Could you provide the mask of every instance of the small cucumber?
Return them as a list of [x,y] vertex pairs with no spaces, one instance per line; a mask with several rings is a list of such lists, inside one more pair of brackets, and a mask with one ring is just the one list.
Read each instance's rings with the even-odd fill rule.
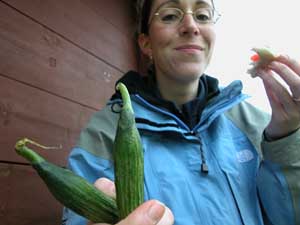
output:
[[135,118],[131,103],[130,97],[126,86],[122,83],[117,83],[116,89],[120,91],[122,97],[123,103],[117,128],[113,149],[114,164],[117,206],[118,206],[120,219],[124,218],[129,214],[137,207],[144,202],[144,162],[142,145],[139,133],[136,127]]
[[96,223],[105,223],[114,224],[119,221],[118,212],[115,200],[105,194],[81,177],[67,169],[60,167],[48,162],[38,154],[26,146],[26,142],[40,146],[42,146],[28,139],[22,139],[16,143],[15,149],[17,153],[27,159],[43,180],[54,197],[62,204],[78,214]]

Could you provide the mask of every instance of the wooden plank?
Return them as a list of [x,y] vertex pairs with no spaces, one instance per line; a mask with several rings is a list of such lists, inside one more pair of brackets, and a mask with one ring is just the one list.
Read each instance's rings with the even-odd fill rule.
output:
[[93,0],[82,0],[87,6],[102,17],[106,19],[105,20],[114,25],[117,29],[130,38],[133,38],[134,36],[135,29],[134,24],[135,23],[132,10],[133,6],[133,1],[131,0],[122,0],[124,1],[116,0],[105,1]]
[[101,108],[113,92],[115,81],[121,76],[120,72],[114,69],[100,60],[80,49],[47,29],[0,2],[0,44],[1,48],[0,55],[0,73],[10,77],[24,82],[81,104],[97,109]]
[[0,163],[0,218],[1,224],[10,225],[46,225],[61,224],[62,210],[62,205],[57,201],[54,198],[50,193],[43,182],[38,176],[37,174],[31,167],[27,166]]
[[[49,146],[57,146],[62,145],[62,150],[40,150],[40,153],[50,161],[62,165],[66,165],[66,160],[70,150],[74,145],[82,128],[84,127],[94,110],[85,107],[37,89],[16,81],[0,76],[0,138],[0,147],[1,145],[0,158],[2,161],[23,162],[26,161],[15,153],[14,148],[16,141],[24,137],[27,137],[37,141],[42,144]],[[33,148],[39,150],[36,146]]]
[[94,1],[84,0],[62,0],[58,1],[48,0],[41,1],[31,0],[24,1],[14,0],[5,0],[7,3],[38,21],[64,37],[104,60],[104,61],[117,67],[123,72],[136,67],[136,57],[134,51],[133,33],[123,32],[132,29],[128,26],[131,24],[129,11],[130,7],[129,0]]

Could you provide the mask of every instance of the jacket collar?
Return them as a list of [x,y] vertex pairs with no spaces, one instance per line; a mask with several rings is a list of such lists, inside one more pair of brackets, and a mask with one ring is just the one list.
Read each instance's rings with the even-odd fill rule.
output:
[[[175,115],[183,121],[189,128],[193,128],[200,120],[202,112],[205,107],[207,102],[215,96],[219,94],[218,80],[205,74],[200,77],[199,81],[198,96],[191,101],[186,103],[180,108],[173,102],[163,99],[156,84],[155,74],[150,72],[147,76],[143,76],[138,73],[134,71],[129,71],[120,79],[116,83],[121,82],[125,84],[128,89],[130,94],[136,94],[140,96],[148,102],[153,105],[169,112]],[[119,93],[115,93],[112,97],[112,100],[116,98],[120,98]]]

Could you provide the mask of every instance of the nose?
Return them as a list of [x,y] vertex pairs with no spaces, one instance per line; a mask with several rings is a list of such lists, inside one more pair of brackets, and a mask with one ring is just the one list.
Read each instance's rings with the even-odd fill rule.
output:
[[199,30],[199,26],[195,20],[194,19],[192,14],[188,13],[186,13],[182,19],[179,29],[180,34],[183,35],[189,35],[187,34],[195,35],[199,35],[200,31]]

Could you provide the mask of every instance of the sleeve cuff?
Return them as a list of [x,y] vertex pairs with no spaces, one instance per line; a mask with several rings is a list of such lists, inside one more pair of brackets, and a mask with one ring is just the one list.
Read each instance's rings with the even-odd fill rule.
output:
[[288,136],[285,137],[277,140],[271,141],[266,140],[266,139],[263,134],[262,142],[261,147],[262,145],[263,156],[265,160],[268,160],[283,166],[286,165],[290,165],[296,162],[300,161],[300,129],[299,129]]

